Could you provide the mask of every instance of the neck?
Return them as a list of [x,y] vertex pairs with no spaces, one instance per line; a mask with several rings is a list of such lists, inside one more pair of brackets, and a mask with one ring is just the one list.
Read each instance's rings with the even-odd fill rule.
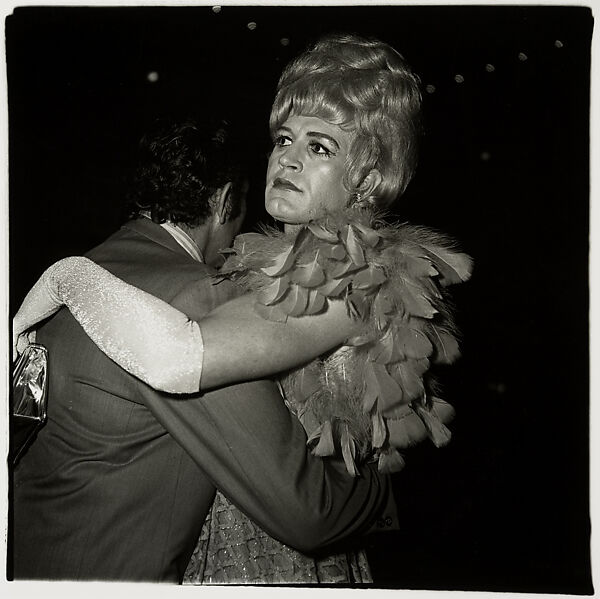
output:
[[179,225],[193,240],[197,245],[204,258],[204,263],[215,268],[219,268],[222,264],[224,260],[223,256],[220,252],[223,248],[223,239],[219,238],[218,234],[218,230],[211,227],[210,222],[205,223],[194,227],[186,225]]
[[304,226],[304,224],[296,224],[284,223],[284,231],[287,233],[294,233]]
[[201,224],[196,226],[192,226],[181,223],[176,226],[178,226],[189,235],[191,239],[195,242],[202,254],[205,255],[209,240],[209,227],[205,224]]

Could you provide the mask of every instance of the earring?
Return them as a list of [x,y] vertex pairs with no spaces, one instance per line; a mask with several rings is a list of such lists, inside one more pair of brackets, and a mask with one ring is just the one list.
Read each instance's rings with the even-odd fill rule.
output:
[[353,194],[353,200],[352,207],[357,208],[364,208],[367,206],[368,202],[368,198],[363,198],[363,193],[358,191]]

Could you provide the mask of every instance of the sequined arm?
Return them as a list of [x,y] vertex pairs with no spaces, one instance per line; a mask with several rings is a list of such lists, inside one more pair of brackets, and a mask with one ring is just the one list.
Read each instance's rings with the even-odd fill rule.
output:
[[30,330],[38,323],[52,315],[59,310],[62,304],[54,294],[50,292],[43,274],[27,295],[20,307],[12,322],[13,344],[13,361],[15,361],[25,348],[35,331]]
[[13,330],[18,334],[55,312],[62,304],[66,305],[85,331],[102,351],[126,370],[157,389],[172,393],[190,393],[199,390],[203,353],[203,343],[199,325],[165,302],[124,282],[85,257],[70,257],[55,263],[42,276],[26,297],[13,322]]

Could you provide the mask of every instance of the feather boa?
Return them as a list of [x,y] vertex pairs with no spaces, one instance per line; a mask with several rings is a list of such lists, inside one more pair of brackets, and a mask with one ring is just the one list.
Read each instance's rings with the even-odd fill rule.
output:
[[256,292],[255,308],[264,318],[284,322],[289,318],[315,314],[326,310],[331,300],[344,300],[349,316],[357,321],[357,333],[341,347],[301,368],[281,376],[280,381],[288,406],[299,418],[306,430],[313,453],[319,456],[342,455],[349,473],[357,475],[356,463],[375,459],[381,472],[395,472],[405,466],[401,451],[429,437],[438,448],[450,440],[450,432],[446,425],[454,413],[451,406],[435,396],[435,385],[429,371],[431,363],[451,363],[459,357],[459,349],[446,286],[468,280],[472,264],[468,255],[456,251],[451,240],[426,228],[403,224],[389,224],[375,220],[366,213],[350,210],[306,225],[293,233],[286,233],[273,229],[238,236],[219,276],[237,281],[244,290]]

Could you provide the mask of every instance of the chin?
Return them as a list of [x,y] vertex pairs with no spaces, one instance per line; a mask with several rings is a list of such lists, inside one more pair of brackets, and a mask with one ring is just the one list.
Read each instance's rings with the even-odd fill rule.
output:
[[293,224],[298,222],[286,201],[280,198],[274,198],[265,202],[266,211],[275,219],[280,222]]

